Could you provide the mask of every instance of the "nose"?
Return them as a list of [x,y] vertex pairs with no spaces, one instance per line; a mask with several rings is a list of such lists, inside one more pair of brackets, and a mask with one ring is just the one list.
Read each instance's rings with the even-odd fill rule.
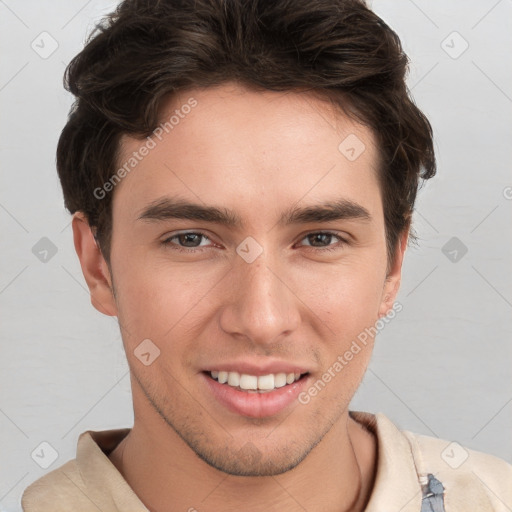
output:
[[289,287],[286,274],[277,263],[275,259],[270,260],[263,252],[254,262],[248,263],[240,259],[235,265],[231,273],[229,285],[231,290],[228,303],[222,310],[220,318],[220,326],[224,331],[232,336],[248,339],[255,345],[267,346],[278,341],[295,331],[300,323],[300,312],[297,306],[301,303]]

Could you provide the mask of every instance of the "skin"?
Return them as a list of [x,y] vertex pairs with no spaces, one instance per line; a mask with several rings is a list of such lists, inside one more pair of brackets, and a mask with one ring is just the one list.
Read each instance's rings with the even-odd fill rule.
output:
[[[227,410],[212,398],[204,384],[201,370],[233,360],[285,361],[308,368],[312,384],[345,352],[358,335],[391,310],[399,285],[408,232],[403,232],[388,273],[383,209],[377,174],[378,151],[372,132],[311,95],[297,92],[256,92],[230,82],[218,87],[184,92],[164,106],[163,113],[166,119],[192,96],[198,103],[115,188],[113,200],[113,228],[110,269],[97,246],[82,212],[73,217],[74,244],[90,291],[92,305],[102,313],[118,317],[130,370],[135,419],[132,431],[108,457],[150,510],[271,511],[295,510],[322,511],[363,510],[372,489],[376,464],[376,441],[373,435],[348,416],[348,407],[369,363],[374,339],[306,405],[296,402],[278,414],[264,418],[245,417]],[[243,230],[208,222],[170,219],[163,222],[144,222],[136,218],[145,205],[165,195],[177,195],[185,200],[232,209],[245,221]],[[371,220],[350,219],[285,226],[276,225],[280,213],[291,206],[306,206],[341,198],[349,199],[369,210]],[[178,252],[179,238],[166,246],[161,242],[182,229],[207,235],[181,248],[203,248],[196,254]],[[355,161],[349,161],[337,148],[349,134],[355,134],[367,148]],[[145,367],[133,353],[137,346],[148,337],[160,350],[160,356]],[[249,235],[264,249],[252,264],[239,257],[235,249]],[[123,137],[119,165],[142,146],[140,139]],[[323,230],[334,231],[348,242],[342,245],[336,236],[316,242],[305,236]]]

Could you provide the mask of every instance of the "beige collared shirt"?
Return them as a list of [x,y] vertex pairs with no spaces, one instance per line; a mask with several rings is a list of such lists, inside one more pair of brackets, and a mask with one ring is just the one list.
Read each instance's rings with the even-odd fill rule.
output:
[[[512,466],[499,458],[464,448],[455,443],[400,430],[382,413],[373,414],[351,411],[351,416],[374,433],[377,439],[377,471],[375,481],[366,512],[419,512],[430,511],[439,512],[510,512],[512,508]],[[78,440],[76,458],[51,471],[27,487],[22,496],[23,512],[149,512],[107,456],[129,432],[129,428],[111,430],[82,432]],[[429,477],[434,483],[433,489],[442,489],[441,496],[435,496],[428,487]]]

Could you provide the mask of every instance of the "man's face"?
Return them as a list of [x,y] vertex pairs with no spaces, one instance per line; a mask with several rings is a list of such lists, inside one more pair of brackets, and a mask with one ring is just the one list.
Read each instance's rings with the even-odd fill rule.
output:
[[[372,339],[306,404],[298,400],[350,347],[355,339],[390,309],[398,283],[399,271],[388,277],[383,209],[377,175],[377,149],[371,131],[337,113],[323,101],[298,93],[252,92],[230,83],[219,87],[181,93],[161,116],[167,121],[177,108],[181,113],[172,130],[152,139],[156,143],[114,190],[111,265],[116,298],[114,302],[131,371],[136,422],[153,421],[137,414],[138,404],[149,405],[204,461],[230,474],[278,474],[297,465],[343,417],[369,363]],[[146,210],[167,198],[230,211],[241,223],[232,227],[216,221],[172,218],[161,209]],[[244,386],[282,384],[279,373],[298,373],[303,376],[295,382],[264,393],[235,389],[236,375],[228,376],[233,386],[213,380],[210,371],[246,374]],[[295,210],[337,202],[345,205],[339,219],[328,221],[302,216],[288,223],[280,217]],[[147,142],[125,137],[121,146],[120,167]],[[198,102],[193,108],[180,109],[192,97]]]

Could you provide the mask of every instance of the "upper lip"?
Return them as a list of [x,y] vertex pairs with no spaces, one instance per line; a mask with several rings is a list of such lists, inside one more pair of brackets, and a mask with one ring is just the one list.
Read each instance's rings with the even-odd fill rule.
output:
[[240,361],[236,362],[224,362],[210,365],[203,370],[208,372],[215,371],[237,372],[241,374],[245,374],[257,376],[261,376],[270,374],[287,373],[301,373],[299,374],[309,373],[309,370],[305,367],[301,365],[281,361],[263,362],[260,363],[252,361]]

